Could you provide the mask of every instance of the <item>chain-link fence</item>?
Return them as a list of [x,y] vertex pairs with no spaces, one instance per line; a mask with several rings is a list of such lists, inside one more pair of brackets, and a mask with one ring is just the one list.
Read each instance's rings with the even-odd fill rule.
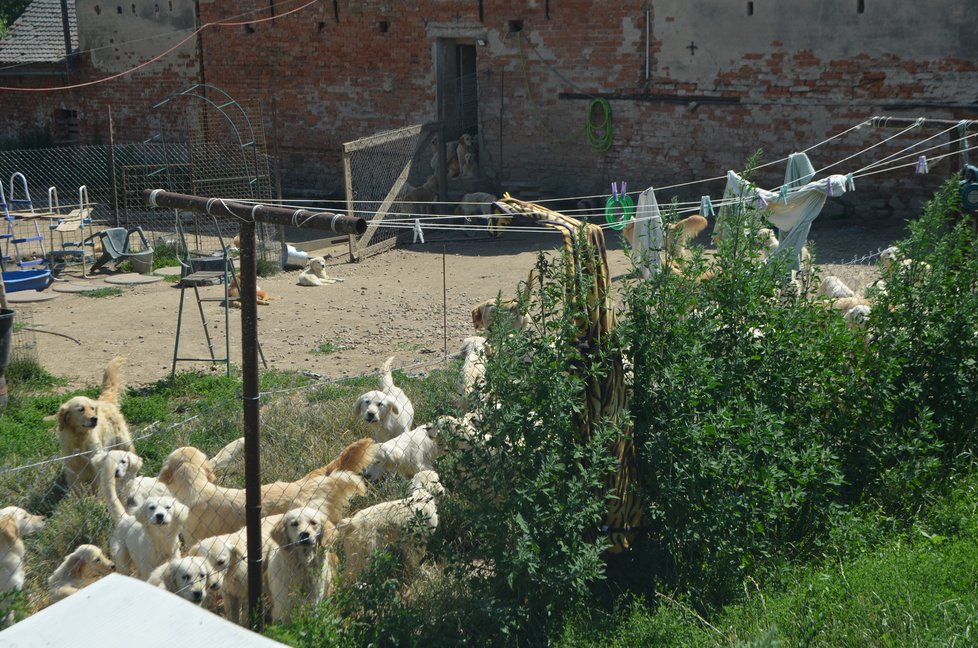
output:
[[[111,362],[98,401],[81,395],[66,400],[56,409],[51,434],[6,457],[0,475],[0,528],[11,541],[0,543],[0,561],[11,566],[12,577],[0,583],[0,618],[9,611],[8,623],[34,613],[114,571],[149,581],[245,626],[249,624],[242,417],[239,398],[218,398],[171,419],[128,428],[115,403],[123,390],[117,361]],[[384,548],[402,553],[406,568],[418,570],[427,540],[438,523],[437,506],[443,490],[436,468],[439,435],[448,427],[444,414],[459,413],[458,363],[421,365],[392,375],[389,361],[382,372],[339,381],[282,385],[261,392],[262,534],[266,619],[281,622],[325,598],[337,583],[354,583],[372,564],[375,551]]]

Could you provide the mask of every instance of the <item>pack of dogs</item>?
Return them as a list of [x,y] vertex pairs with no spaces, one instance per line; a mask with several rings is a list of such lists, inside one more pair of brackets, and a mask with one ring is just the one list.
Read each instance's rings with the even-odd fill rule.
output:
[[[95,496],[104,503],[113,525],[107,546],[85,543],[74,547],[47,578],[50,604],[61,600],[113,572],[143,580],[243,625],[248,624],[246,490],[220,485],[218,475],[239,459],[245,439],[235,439],[212,457],[193,445],[176,448],[166,458],[158,475],[140,475],[144,460],[135,451],[129,429],[119,407],[125,387],[120,375],[124,357],[109,361],[98,398],[73,397],[63,404],[57,415],[63,475],[68,496]],[[384,362],[376,389],[365,392],[352,404],[354,413],[373,433],[351,442],[331,461],[291,481],[277,481],[261,485],[263,578],[269,619],[287,622],[302,608],[317,603],[330,594],[341,570],[348,581],[356,581],[379,548],[399,550],[408,569],[418,570],[427,539],[438,527],[438,502],[445,492],[433,463],[439,455],[437,436],[447,423],[440,421],[414,427],[414,408],[406,392],[394,383],[392,356]],[[23,539],[44,529],[46,519],[14,506],[0,510],[0,594],[23,589],[29,555]],[[407,496],[351,511],[351,500],[367,494],[370,482],[390,472],[404,477]],[[13,611],[0,609],[9,624]]]
[[[331,594],[338,573],[354,583],[379,548],[397,548],[409,569],[418,569],[425,552],[425,541],[439,526],[438,503],[446,493],[436,470],[448,434],[454,439],[451,447],[462,451],[485,440],[473,407],[484,394],[487,360],[493,350],[484,332],[502,317],[510,330],[527,330],[535,324],[516,300],[483,301],[472,308],[472,322],[477,334],[464,338],[458,354],[462,361],[458,383],[459,409],[468,413],[461,417],[446,416],[415,426],[415,409],[407,393],[393,381],[393,355],[383,363],[377,387],[361,394],[352,405],[353,413],[372,433],[349,444],[331,461],[291,480],[261,485],[263,578],[271,620],[288,622],[302,606],[314,605]],[[66,490],[72,497],[96,496],[104,503],[114,526],[106,548],[88,543],[73,547],[47,579],[50,604],[59,601],[114,571],[141,579],[246,626],[247,620],[246,490],[220,485],[218,476],[239,459],[245,439],[235,439],[211,457],[192,445],[176,448],[167,456],[158,475],[140,475],[144,460],[137,454],[120,403],[125,387],[120,375],[124,357],[108,362],[98,398],[78,396],[66,400],[57,411],[57,431]],[[851,327],[864,326],[871,313],[874,296],[884,293],[887,274],[898,271],[926,273],[930,266],[906,258],[897,247],[881,253],[882,277],[859,294],[836,276],[825,276],[816,296],[841,314]],[[24,588],[27,553],[23,539],[44,529],[45,519],[13,505],[0,509],[0,595]],[[670,272],[685,273],[690,258],[688,243],[705,228],[705,219],[697,215],[667,227],[666,266]],[[406,496],[350,512],[351,502],[387,474],[403,480]],[[310,260],[300,277],[303,286],[330,283],[322,256]],[[772,231],[763,229],[755,238],[763,259],[776,252],[778,242]],[[472,204],[492,203],[493,196],[473,196]],[[0,612],[9,624],[12,613],[6,606]]]

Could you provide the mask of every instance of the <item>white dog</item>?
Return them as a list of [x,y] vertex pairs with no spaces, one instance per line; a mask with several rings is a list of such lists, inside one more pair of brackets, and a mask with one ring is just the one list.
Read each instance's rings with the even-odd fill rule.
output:
[[100,547],[90,544],[82,544],[66,557],[51,575],[47,581],[51,594],[51,603],[56,602],[91,584],[114,571],[114,564],[109,557],[104,554]]
[[337,283],[338,279],[329,277],[326,273],[326,262],[324,257],[319,256],[309,259],[303,269],[298,275],[297,284],[303,286],[317,286]]
[[288,510],[271,531],[271,539],[276,543],[269,551],[267,574],[272,618],[276,621],[287,622],[302,604],[313,606],[321,602],[330,587],[336,567],[337,558],[329,549],[336,537],[335,528],[324,513],[314,506]]
[[417,568],[425,548],[407,535],[411,530],[419,530],[428,535],[438,527],[438,517],[435,499],[445,492],[437,475],[433,470],[425,470],[417,473],[411,480],[410,494],[406,498],[384,502],[361,510],[349,518],[343,519],[336,525],[346,558],[345,571],[353,579],[367,566],[374,552],[383,547],[396,544],[404,551],[406,568]]
[[469,336],[464,339],[460,349],[460,353],[464,359],[461,372],[461,391],[463,396],[468,398],[476,388],[484,382],[486,367],[485,363],[487,338],[480,336]]
[[133,514],[147,497],[160,497],[172,495],[165,485],[159,482],[158,478],[138,475],[143,462],[142,458],[130,451],[112,450],[107,452],[101,451],[92,456],[92,463],[99,472],[99,483],[100,493],[115,521],[119,520],[114,516],[119,512],[112,504],[117,499],[122,501],[126,513]]
[[[462,199],[455,209],[455,215],[464,216],[464,223],[468,226],[477,226],[488,230],[492,214],[492,204],[498,199],[495,195],[485,192],[472,192],[463,195]],[[477,233],[476,228],[469,227],[464,230],[466,235],[474,237]]]
[[[44,527],[45,520],[44,516],[32,515],[21,507],[9,506],[0,510],[0,596],[22,590],[25,580],[24,560],[26,551],[22,538],[38,532]],[[4,612],[10,605],[6,602],[0,602],[1,625],[9,625],[12,621],[13,612]]]
[[165,589],[191,602],[199,605],[205,602],[209,591],[213,589],[212,584],[212,566],[207,558],[200,556],[190,556],[181,558],[173,558],[165,562],[154,569],[147,579],[148,583]]
[[438,429],[432,424],[426,424],[401,434],[376,446],[374,460],[364,471],[364,475],[367,479],[376,480],[391,470],[395,470],[400,474],[410,479],[421,470],[433,470],[434,459],[438,456],[437,435]]
[[403,390],[395,386],[391,372],[392,364],[395,358],[391,356],[384,362],[380,384],[380,389],[367,392],[359,397],[355,406],[355,415],[363,418],[368,423],[376,426],[374,437],[379,442],[383,442],[411,429],[414,413],[413,405]]
[[247,608],[248,600],[246,530],[242,529],[235,532],[210,537],[200,541],[190,547],[186,553],[191,556],[199,556],[207,558],[213,567],[216,583],[219,583],[226,619],[243,626],[248,626]]
[[118,570],[125,574],[135,573],[141,579],[146,580],[156,567],[173,558],[181,558],[179,535],[187,521],[189,508],[173,497],[150,497],[145,500],[132,515],[125,512],[120,501],[116,497],[113,516],[118,516],[118,522],[110,540],[110,552]]
[[827,275],[823,280],[818,289],[818,294],[831,299],[840,298],[850,298],[855,296],[854,291],[835,275]]

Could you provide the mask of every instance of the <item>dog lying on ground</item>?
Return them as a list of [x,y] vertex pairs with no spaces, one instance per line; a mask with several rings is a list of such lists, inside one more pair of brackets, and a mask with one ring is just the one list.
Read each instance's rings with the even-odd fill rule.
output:
[[[186,544],[193,544],[206,537],[232,532],[246,526],[245,510],[246,496],[244,489],[223,487],[214,483],[215,476],[204,453],[196,448],[188,446],[173,450],[164,463],[159,478],[190,511],[183,533]],[[362,477],[345,470],[338,470],[326,476],[299,479],[293,482],[276,482],[261,486],[262,511],[266,514],[280,513],[315,500],[323,500],[331,520],[342,516],[351,498],[366,491]]]
[[436,500],[444,491],[437,474],[431,470],[419,471],[412,479],[409,495],[405,498],[381,503],[361,510],[335,524],[344,549],[345,561],[344,572],[353,580],[367,567],[372,556],[379,548],[396,544],[405,553],[405,565],[409,570],[417,567],[424,552],[424,546],[418,537],[409,537],[410,531],[420,531],[425,537],[437,528],[438,520]]
[[851,298],[855,296],[855,292],[838,277],[834,275],[826,275],[818,288],[817,295],[831,299],[842,298]]
[[330,588],[337,565],[337,556],[330,550],[336,537],[335,527],[325,514],[314,507],[294,508],[286,512],[272,530],[270,536],[274,543],[269,552],[267,574],[272,619],[276,621],[288,623],[301,605],[314,606],[320,602]]
[[51,603],[56,602],[91,584],[114,571],[115,567],[111,559],[102,552],[100,547],[90,544],[82,544],[65,557],[61,563],[49,577],[47,583],[51,593]]
[[119,406],[124,388],[119,369],[125,358],[117,357],[110,361],[103,375],[102,392],[96,400],[83,396],[75,396],[61,405],[57,415],[57,428],[67,487],[76,494],[87,494],[93,492],[96,485],[97,472],[91,461],[92,454],[100,450],[115,449],[133,451],[129,428]]
[[[230,282],[228,289],[228,298],[232,307],[240,308],[240,294],[239,289],[242,279],[242,275],[239,271],[237,274],[237,282]],[[272,296],[266,291],[262,289],[256,284],[256,303],[259,305],[269,305],[270,301],[277,299],[279,297]]]
[[215,586],[212,573],[213,568],[208,559],[201,556],[176,557],[168,560],[154,569],[147,579],[148,583],[165,589],[193,603],[200,605],[204,603],[208,596],[209,592],[219,588]]
[[324,257],[318,256],[308,260],[305,266],[298,276],[297,281],[298,285],[305,286],[315,286],[326,285],[335,283],[340,280],[329,277],[326,273],[326,261]]
[[379,389],[364,393],[357,399],[354,410],[355,416],[361,417],[369,424],[375,427],[374,437],[376,441],[383,442],[411,429],[414,413],[414,406],[403,390],[393,384],[392,367],[395,356],[390,356],[385,362],[382,368]]
[[[23,590],[25,575],[24,561],[26,549],[22,538],[36,533],[42,530],[46,521],[44,516],[33,515],[21,507],[10,506],[0,509],[0,596]],[[13,612],[8,610],[9,602],[0,600],[0,625],[9,625],[12,621]]]

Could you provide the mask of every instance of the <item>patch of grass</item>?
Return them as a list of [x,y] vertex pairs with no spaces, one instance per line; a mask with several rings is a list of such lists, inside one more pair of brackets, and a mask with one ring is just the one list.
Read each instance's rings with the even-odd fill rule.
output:
[[311,354],[320,355],[328,355],[350,348],[344,344],[328,341],[319,345],[310,351]]
[[5,369],[5,376],[12,389],[22,389],[32,391],[67,385],[67,379],[55,376],[46,370],[39,362],[32,358],[12,358]]
[[277,260],[257,259],[256,264],[256,274],[260,277],[269,277],[277,275],[281,270],[281,269]]
[[78,292],[78,294],[86,297],[99,298],[119,296],[124,292],[120,287],[104,287],[102,288]]

